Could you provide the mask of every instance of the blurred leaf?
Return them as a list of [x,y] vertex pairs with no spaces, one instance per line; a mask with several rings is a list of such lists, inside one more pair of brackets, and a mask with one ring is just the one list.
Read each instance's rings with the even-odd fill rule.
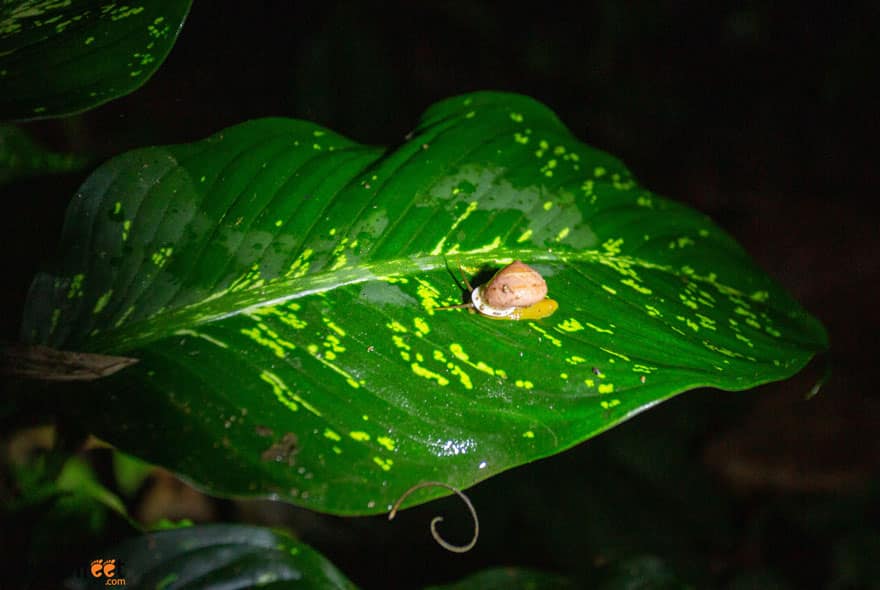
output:
[[[354,588],[353,584],[321,555],[309,547],[285,535],[262,528],[239,525],[206,525],[146,534],[124,542],[105,551],[107,558],[116,560],[116,578],[125,578],[125,587],[174,589],[191,588],[306,588],[329,589]],[[88,578],[72,577],[66,581],[66,587],[76,589],[90,587]]]
[[150,528],[150,530],[155,531],[171,530],[190,527],[194,526],[194,522],[192,520],[184,518],[184,519],[173,521],[166,518],[162,518],[153,524]]
[[[545,106],[515,94],[477,93],[440,102],[428,111],[410,140],[391,152],[362,146],[308,122],[280,119],[251,120],[199,143],[137,150],[107,162],[88,179],[68,211],[57,272],[35,278],[23,326],[24,339],[58,348],[120,354],[141,359],[137,365],[58,399],[58,408],[65,408],[102,438],[143,459],[170,468],[218,495],[275,495],[313,509],[346,514],[383,513],[414,482],[438,479],[462,489],[511,467],[562,451],[670,397],[699,385],[738,390],[792,375],[828,343],[822,326],[753,263],[735,242],[703,215],[648,192],[613,157],[580,143]],[[435,307],[461,302],[455,266],[462,263],[475,283],[516,257],[540,270],[560,308],[552,318],[504,322]],[[448,493],[436,487],[412,496],[408,505]]]
[[610,570],[603,581],[596,587],[601,590],[679,590],[693,587],[678,579],[672,570],[659,558],[652,556],[642,556],[632,558],[615,563],[609,566]]
[[191,0],[158,0],[135,5],[110,3],[92,0],[73,0],[65,2],[47,2],[43,0],[8,0],[0,4],[0,84],[3,88],[0,98],[0,119],[30,119],[63,116],[86,110],[129,93],[144,84],[158,68],[171,50],[190,7]]
[[65,465],[57,481],[57,486],[60,491],[79,496],[91,498],[114,511],[119,515],[127,518],[127,509],[125,505],[117,495],[109,490],[98,481],[91,467],[82,459],[78,457],[73,457]]
[[114,451],[113,456],[113,466],[116,482],[122,493],[127,496],[133,495],[141,486],[146,479],[154,469],[153,466],[127,454],[118,451]]
[[6,571],[20,567],[20,563],[37,563],[40,567],[22,568],[16,572],[15,586],[38,588],[58,587],[59,578],[79,561],[86,558],[110,537],[139,530],[139,526],[128,517],[125,506],[118,497],[99,482],[91,466],[81,457],[70,457],[58,472],[50,467],[61,453],[54,450],[34,457],[28,463],[15,465],[12,471],[12,484],[15,490],[14,500],[4,503],[0,512],[0,530],[14,534],[0,536],[0,566]]
[[88,163],[88,159],[82,156],[71,154],[62,154],[48,151],[33,141],[25,131],[14,125],[6,124],[0,124],[0,186],[13,180],[27,176],[79,170]]

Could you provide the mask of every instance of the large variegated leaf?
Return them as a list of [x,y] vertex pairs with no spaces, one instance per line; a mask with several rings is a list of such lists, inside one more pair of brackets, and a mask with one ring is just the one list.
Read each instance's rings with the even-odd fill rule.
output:
[[[700,386],[737,390],[790,376],[827,345],[823,327],[756,266],[735,242],[703,215],[653,194],[637,184],[621,162],[578,141],[547,108],[523,96],[479,92],[432,106],[408,140],[388,150],[360,145],[311,123],[284,119],[252,120],[194,144],[143,149],[122,155],[95,171],[74,198],[64,228],[61,259],[54,272],[35,279],[24,324],[25,338],[57,347],[138,357],[140,364],[57,400],[100,436],[138,456],[171,468],[216,494],[272,494],[315,509],[339,513],[383,512],[410,485],[429,478],[464,488],[501,471],[566,449],[675,394]],[[553,317],[532,321],[503,321],[436,307],[461,302],[457,267],[476,283],[513,258],[523,260],[542,273],[560,307]],[[413,503],[447,492],[438,488],[413,495]]]
[[144,84],[161,64],[172,48],[191,4],[191,0],[153,0],[141,3],[118,3],[90,0],[4,0],[0,7],[0,119],[32,119],[66,115],[88,109],[129,93]]

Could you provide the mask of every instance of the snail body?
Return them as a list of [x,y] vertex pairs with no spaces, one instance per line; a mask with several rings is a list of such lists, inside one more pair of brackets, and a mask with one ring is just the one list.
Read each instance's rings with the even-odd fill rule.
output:
[[473,288],[465,281],[471,292],[471,302],[463,305],[442,307],[436,309],[447,309],[465,307],[473,308],[479,313],[490,318],[511,320],[530,319],[541,319],[552,315],[558,307],[557,301],[547,298],[548,289],[545,281],[539,273],[527,265],[517,260],[498,271],[487,283]]

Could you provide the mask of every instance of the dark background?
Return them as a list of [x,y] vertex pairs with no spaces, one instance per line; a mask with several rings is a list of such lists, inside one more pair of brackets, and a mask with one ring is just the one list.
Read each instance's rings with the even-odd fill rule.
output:
[[[628,569],[656,576],[673,575],[704,588],[880,588],[880,463],[877,343],[880,326],[880,223],[874,207],[878,184],[878,98],[871,93],[880,55],[875,39],[879,13],[871,4],[732,3],[728,6],[678,2],[593,2],[572,10],[541,2],[529,8],[511,3],[419,2],[220,3],[196,1],[169,59],[141,90],[85,114],[58,121],[28,123],[25,127],[52,149],[89,154],[96,162],[139,146],[193,141],[248,119],[272,115],[310,119],[364,143],[390,145],[400,142],[429,104],[451,95],[486,89],[526,93],[549,105],[580,139],[623,158],[644,186],[708,213],[829,328],[833,352],[788,382],[739,393],[700,390],[685,394],[565,454],[500,475],[471,491],[482,518],[483,536],[474,553],[457,557],[435,548],[426,531],[430,515],[448,514],[451,538],[463,507],[450,500],[407,512],[391,525],[380,518],[340,519],[267,504],[214,503],[205,520],[244,520],[290,526],[356,582],[371,587],[440,583],[491,565],[527,565],[595,580]],[[6,242],[4,338],[15,340],[29,278],[54,255],[65,207],[87,172],[22,181],[1,190],[11,214],[0,221]],[[803,398],[831,361],[834,375],[816,398]],[[463,515],[459,539],[468,537]]]

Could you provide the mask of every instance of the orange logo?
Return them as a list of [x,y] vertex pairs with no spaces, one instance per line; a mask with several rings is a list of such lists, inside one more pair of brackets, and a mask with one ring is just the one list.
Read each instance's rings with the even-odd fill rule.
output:
[[126,586],[126,581],[124,577],[117,577],[117,564],[115,559],[94,559],[90,565],[90,573],[95,578],[105,578],[105,586]]

